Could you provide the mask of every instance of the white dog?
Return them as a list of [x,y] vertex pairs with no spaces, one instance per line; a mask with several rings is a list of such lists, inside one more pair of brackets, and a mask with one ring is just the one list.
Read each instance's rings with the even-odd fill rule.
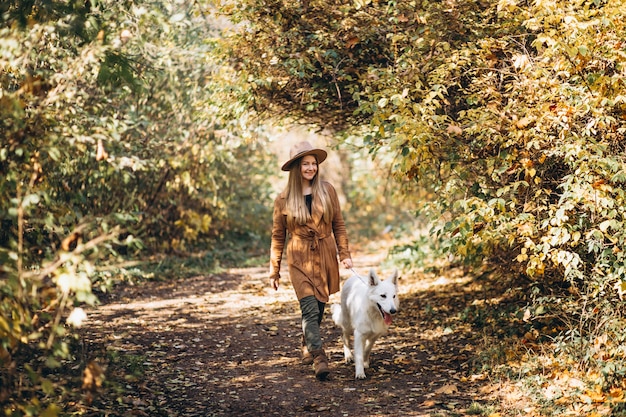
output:
[[[364,369],[369,367],[369,360],[371,351],[374,344],[379,337],[386,334],[389,326],[392,322],[392,317],[399,310],[399,299],[397,293],[397,285],[398,271],[396,270],[392,276],[383,281],[380,280],[372,268],[367,277],[354,275],[347,280],[343,286],[341,296],[341,305],[335,304],[331,306],[332,317],[334,322],[341,328],[345,360],[347,364],[353,359],[355,363],[355,379],[362,379],[366,378]],[[350,339],[352,333],[354,337],[354,358],[350,350]]]

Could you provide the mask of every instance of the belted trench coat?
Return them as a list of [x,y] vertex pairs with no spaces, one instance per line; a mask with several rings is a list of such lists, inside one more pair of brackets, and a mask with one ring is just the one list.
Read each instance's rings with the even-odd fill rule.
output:
[[298,300],[313,295],[320,302],[328,302],[330,295],[339,291],[340,285],[338,258],[342,261],[350,257],[347,234],[345,225],[336,191],[330,183],[322,181],[322,185],[328,191],[334,214],[332,222],[326,223],[323,219],[323,208],[321,202],[315,198],[312,203],[311,218],[305,225],[296,225],[292,230],[288,230],[287,221],[287,215],[285,211],[286,197],[284,192],[277,197],[274,203],[272,237],[271,239],[270,278],[280,278],[280,267],[286,240],[287,244],[286,253],[290,278]]

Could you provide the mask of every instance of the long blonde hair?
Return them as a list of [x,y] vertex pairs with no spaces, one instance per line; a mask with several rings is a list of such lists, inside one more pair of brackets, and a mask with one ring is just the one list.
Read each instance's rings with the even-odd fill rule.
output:
[[[306,205],[303,193],[301,167],[302,158],[301,158],[293,163],[289,171],[289,176],[287,186],[285,190],[286,201],[287,224],[289,229],[293,229],[296,225],[303,225],[312,218]],[[312,198],[314,202],[319,199],[324,209],[322,218],[324,222],[330,223],[334,215],[333,208],[330,197],[320,178],[319,163],[318,170],[315,176],[311,182]]]

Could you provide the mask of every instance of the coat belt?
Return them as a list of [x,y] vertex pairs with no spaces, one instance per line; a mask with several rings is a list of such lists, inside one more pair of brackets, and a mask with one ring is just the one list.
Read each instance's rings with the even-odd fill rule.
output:
[[309,231],[295,232],[292,234],[292,238],[299,240],[302,240],[310,242],[311,250],[316,250],[320,244],[318,242],[331,236],[330,234],[322,234],[311,229],[307,230]]

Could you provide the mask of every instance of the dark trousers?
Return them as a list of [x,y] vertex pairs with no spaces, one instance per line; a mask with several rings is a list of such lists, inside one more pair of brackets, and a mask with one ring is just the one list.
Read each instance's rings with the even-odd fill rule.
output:
[[316,350],[322,348],[322,344],[320,332],[320,325],[322,320],[325,307],[325,303],[320,302],[313,296],[308,296],[299,300],[302,317],[302,325],[304,340],[309,351]]

